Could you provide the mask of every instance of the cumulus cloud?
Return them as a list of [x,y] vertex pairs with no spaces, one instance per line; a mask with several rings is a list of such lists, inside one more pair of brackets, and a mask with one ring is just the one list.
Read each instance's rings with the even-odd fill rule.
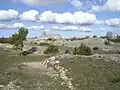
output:
[[106,28],[102,28],[102,27],[99,29],[103,32],[107,31],[107,29]]
[[24,24],[20,23],[17,23],[13,24],[9,25],[11,24],[0,24],[0,29],[16,29],[22,27],[24,27]]
[[40,21],[41,22],[46,23],[50,23],[65,24],[71,24],[86,25],[90,25],[96,23],[96,15],[88,13],[83,13],[85,12],[80,11],[73,13],[73,14],[68,12],[60,14],[61,13],[54,13],[51,11],[46,11],[44,12],[38,17]]
[[103,7],[104,10],[115,11],[120,11],[120,0],[108,0],[104,6]]
[[43,31],[44,27],[43,25],[38,26],[40,25],[36,26],[27,26],[22,23],[15,23],[13,24],[0,24],[0,29],[18,29],[22,27],[24,27],[30,30],[41,30],[42,29]]
[[0,10],[0,20],[4,20],[2,21],[7,20],[12,20],[17,19],[19,14],[18,11],[11,9],[7,10]]
[[34,10],[28,10],[30,11],[26,11],[19,15],[19,17],[21,20],[32,21],[36,21],[36,18],[39,13],[38,11]]
[[72,0],[71,3],[75,8],[80,9],[82,5],[83,4],[79,1],[81,0]]
[[84,27],[74,26],[65,26],[61,27],[57,26],[54,26],[50,29],[53,30],[57,30],[70,31],[76,31],[87,32],[91,32],[92,30],[93,29]]
[[79,9],[81,8],[82,4],[80,1],[81,0],[11,0],[14,2],[19,2],[23,3],[27,5],[38,6],[38,5],[41,6],[47,6],[50,5],[48,6],[53,5],[57,5],[69,2],[70,3],[76,8]]
[[26,26],[22,23],[16,23],[12,25],[7,25],[11,28],[19,28],[24,27]]
[[44,11],[43,13],[39,14],[39,11],[35,10],[32,10],[26,11],[19,15],[19,13],[17,11],[13,10],[0,10],[0,20],[14,20],[14,19],[18,20],[18,19],[22,21],[37,21],[43,23],[47,23],[62,24],[67,24],[82,25],[86,25],[97,24],[98,22],[97,18],[96,20],[96,16],[95,14],[87,13],[80,11],[72,13],[68,12],[62,13],[55,13],[51,11]]
[[27,29],[34,30],[44,30],[45,27],[42,25],[40,26],[31,26],[27,27]]
[[92,10],[90,11],[111,11],[115,12],[116,11],[120,11],[120,0],[107,0],[107,2],[102,6],[95,5],[97,6],[94,5],[92,6]]
[[53,5],[60,4],[71,1],[69,0],[19,0],[20,2],[28,5],[37,5],[44,6]]
[[120,18],[113,18],[115,19],[105,20],[105,24],[106,24],[113,27],[119,27],[120,25]]
[[98,12],[103,10],[103,7],[102,7],[98,5],[93,5],[91,10],[89,11],[92,12],[97,11]]

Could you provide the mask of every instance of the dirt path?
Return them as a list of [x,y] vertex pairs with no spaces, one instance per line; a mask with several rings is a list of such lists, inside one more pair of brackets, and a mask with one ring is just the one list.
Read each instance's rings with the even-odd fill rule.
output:
[[73,85],[71,81],[72,79],[67,76],[67,72],[68,70],[63,67],[62,67],[58,64],[61,62],[55,59],[61,56],[62,58],[61,54],[60,56],[53,56],[40,62],[34,62],[22,63],[27,66],[28,69],[33,68],[33,72],[37,71],[35,70],[40,70],[44,71],[44,75],[46,73],[48,75],[52,77],[58,77],[64,81],[60,83],[62,84],[60,85],[66,84],[64,85],[68,85],[67,86],[70,90],[74,90],[74,89]]

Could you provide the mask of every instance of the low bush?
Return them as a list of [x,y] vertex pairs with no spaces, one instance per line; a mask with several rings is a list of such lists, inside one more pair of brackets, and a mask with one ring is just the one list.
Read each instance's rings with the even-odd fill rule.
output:
[[41,42],[39,45],[42,46],[50,46],[52,44],[48,43]]
[[59,52],[58,48],[56,46],[52,45],[51,45],[43,52],[46,53],[44,54],[55,53]]
[[112,83],[120,83],[120,78],[115,78],[109,81]]
[[81,44],[81,46],[79,47],[75,47],[74,51],[73,52],[74,55],[78,54],[79,55],[91,55],[92,53],[91,48],[85,45],[86,44]]
[[120,39],[110,39],[109,41],[116,43],[120,43]]
[[65,53],[68,54],[71,52],[69,50],[65,50]]
[[37,44],[37,42],[34,42],[34,44]]
[[106,36],[102,36],[99,38],[106,39]]
[[100,48],[96,46],[92,48],[94,49],[92,50],[98,50]]
[[93,38],[97,38],[96,34],[95,36],[94,34]]
[[120,54],[120,51],[116,51],[117,54]]
[[105,41],[104,44],[106,45],[110,45],[110,42],[109,41]]

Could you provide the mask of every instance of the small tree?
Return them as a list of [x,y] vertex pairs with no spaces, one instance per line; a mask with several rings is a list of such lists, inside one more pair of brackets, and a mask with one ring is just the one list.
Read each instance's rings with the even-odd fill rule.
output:
[[28,29],[21,27],[18,32],[18,33],[13,34],[11,38],[10,43],[14,45],[13,49],[14,47],[16,50],[20,50],[20,55],[22,55],[23,48],[24,44],[23,46],[23,41],[26,40],[26,36],[28,35]]
[[107,32],[106,37],[108,41],[111,39],[112,39],[112,32]]
[[46,54],[51,53],[55,53],[59,52],[58,48],[56,46],[52,45],[51,45],[43,52]]
[[92,52],[91,48],[85,45],[86,44],[81,44],[81,46],[79,47],[75,47],[73,54],[76,55],[76,54],[81,55],[91,55],[92,53]]

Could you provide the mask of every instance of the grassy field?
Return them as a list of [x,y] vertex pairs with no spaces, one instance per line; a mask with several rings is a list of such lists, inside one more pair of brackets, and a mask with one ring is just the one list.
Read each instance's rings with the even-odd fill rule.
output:
[[[28,71],[21,67],[25,67],[21,65],[18,64],[25,62],[39,62],[44,59],[49,57],[47,56],[24,56],[26,57],[22,56],[12,56],[10,55],[10,51],[4,51],[4,49],[2,48],[0,48],[0,85],[5,85],[5,86],[9,84],[10,81],[14,82],[14,84],[19,86],[22,88],[18,90],[55,90],[57,89],[55,88],[60,88],[56,90],[58,90],[68,90],[66,86],[62,87],[61,86],[60,82],[62,81],[58,78],[55,80],[47,75],[46,73],[46,75],[44,74],[45,75],[38,73],[40,74],[32,73],[30,72],[32,71]],[[10,89],[4,89],[7,90],[12,90]],[[2,90],[1,87],[0,90]],[[16,66],[17,65],[19,66]]]
[[77,56],[73,58],[67,58],[60,60],[61,62],[61,66],[66,67],[68,70],[70,67],[70,73],[68,73],[68,77],[69,76],[73,78],[73,83],[76,88],[76,90],[120,90],[120,63],[112,61],[110,61],[108,62],[102,59],[96,60],[91,59],[93,58],[88,57],[84,58],[80,56]]
[[[67,74],[69,78],[73,78],[73,80],[72,82],[75,88],[75,90],[120,90],[120,64],[119,62],[111,61],[113,60],[106,61],[103,59],[96,59],[96,60],[90,57],[74,56],[72,58],[68,57],[64,58],[59,58],[61,66],[69,70]],[[8,85],[11,81],[14,82],[15,85],[20,86],[20,89],[17,90],[69,90],[66,85],[61,85],[62,80],[59,78],[54,79],[46,74],[40,74],[43,72],[38,70],[37,73],[31,73],[32,69],[29,71],[24,68],[20,63],[27,62],[39,62],[49,57],[48,55],[30,56],[15,56],[15,54],[10,53],[13,51],[9,50],[5,50],[2,48],[0,48],[0,85]],[[0,90],[10,90],[8,89],[1,89],[0,87]]]

